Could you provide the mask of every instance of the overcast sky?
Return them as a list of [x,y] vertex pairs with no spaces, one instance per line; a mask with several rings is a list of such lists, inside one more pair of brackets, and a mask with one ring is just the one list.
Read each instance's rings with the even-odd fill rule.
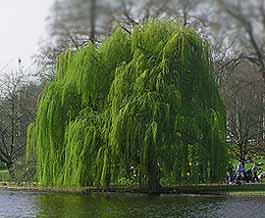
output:
[[54,0],[0,0],[0,72],[5,66],[5,65],[9,64],[8,70],[14,69],[17,64],[18,57],[21,57],[25,68],[29,67],[31,64],[31,57],[35,54],[38,49],[38,45],[41,40],[45,39],[46,27],[45,20],[49,13],[49,10]]

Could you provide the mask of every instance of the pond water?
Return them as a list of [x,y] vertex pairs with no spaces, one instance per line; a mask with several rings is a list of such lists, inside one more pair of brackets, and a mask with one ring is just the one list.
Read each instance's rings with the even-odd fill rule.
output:
[[258,218],[265,217],[265,197],[227,197],[193,196],[150,196],[134,194],[95,194],[87,195],[69,194],[37,193],[4,191],[0,191],[0,217],[3,218],[89,218],[175,218],[218,218],[245,218]]

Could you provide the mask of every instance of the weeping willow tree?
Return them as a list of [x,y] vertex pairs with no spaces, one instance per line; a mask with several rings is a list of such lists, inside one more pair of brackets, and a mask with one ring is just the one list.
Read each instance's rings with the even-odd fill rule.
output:
[[213,75],[213,66],[208,45],[193,29],[181,26],[171,21],[151,21],[135,28],[131,34],[118,29],[100,47],[92,44],[76,52],[66,52],[58,58],[56,80],[50,84],[44,92],[40,102],[36,122],[30,129],[28,143],[35,143],[27,147],[37,152],[38,176],[41,185],[55,185],[76,186],[97,185],[106,186],[116,183],[120,178],[129,176],[130,169],[134,169],[139,185],[144,185],[151,191],[159,190],[160,176],[171,178],[175,184],[187,180],[195,182],[217,181],[222,178],[224,174],[226,154],[225,141],[225,113],[223,103],[218,92],[218,88]]

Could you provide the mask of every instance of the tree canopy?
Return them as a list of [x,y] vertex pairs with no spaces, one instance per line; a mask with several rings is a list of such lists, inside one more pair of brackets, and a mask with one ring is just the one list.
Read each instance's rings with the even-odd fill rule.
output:
[[225,111],[214,76],[211,55],[207,42],[200,37],[192,28],[182,26],[172,21],[162,21],[154,20],[141,25],[135,26],[131,34],[119,28],[100,45],[89,44],[85,47],[75,52],[68,51],[58,57],[56,73],[56,79],[50,83],[44,92],[40,101],[36,122],[30,129],[28,149],[35,148],[38,161],[38,177],[41,185],[59,185],[76,186],[99,185],[105,186],[118,183],[119,179],[130,175],[130,169],[134,169],[135,176],[140,185],[146,185],[151,192],[159,190],[160,177],[168,177],[173,184],[188,180],[195,183],[209,181],[216,181],[224,176],[226,155],[225,134]]

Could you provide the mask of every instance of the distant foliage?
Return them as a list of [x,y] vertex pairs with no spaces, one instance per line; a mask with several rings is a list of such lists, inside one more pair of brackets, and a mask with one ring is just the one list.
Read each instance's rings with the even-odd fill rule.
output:
[[135,27],[131,35],[118,28],[102,45],[97,47],[92,44],[76,52],[68,52],[61,55],[58,59],[56,80],[50,83],[43,95],[39,107],[36,124],[29,130],[35,136],[29,136],[29,143],[36,142],[35,146],[38,158],[38,177],[41,185],[56,185],[75,186],[98,185],[106,186],[117,183],[125,178],[132,178],[141,185],[146,183],[150,191],[158,190],[160,177],[170,178],[173,184],[185,181],[195,182],[219,181],[224,176],[226,150],[225,141],[225,113],[223,103],[219,95],[213,72],[211,56],[207,43],[198,36],[193,29],[181,26],[171,21],[149,21],[148,23]]

